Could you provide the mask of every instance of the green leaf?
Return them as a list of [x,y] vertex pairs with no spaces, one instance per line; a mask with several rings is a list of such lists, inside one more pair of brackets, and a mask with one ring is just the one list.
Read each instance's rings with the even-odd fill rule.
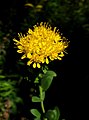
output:
[[50,86],[52,82],[53,78],[49,76],[45,77],[43,80],[42,78],[41,85],[43,89],[43,91],[46,91]]
[[32,109],[30,110],[33,115],[38,118],[42,117],[41,116],[41,113],[36,109]]
[[16,97],[15,102],[18,103],[22,103],[22,99],[20,97]]
[[46,91],[50,86],[52,82],[54,76],[55,78],[56,74],[54,71],[48,71],[42,76],[41,85],[44,91]]
[[0,81],[0,87],[7,87],[12,88],[12,85],[8,82],[4,81]]
[[49,120],[55,120],[55,115],[53,111],[54,110],[48,110],[46,114],[46,118]]
[[50,70],[46,72],[46,75],[53,77],[56,77],[57,76],[55,72]]
[[59,120],[60,115],[60,111],[59,111],[58,107],[55,107],[54,110],[48,110],[46,114],[46,116],[48,119],[49,120]]
[[0,75],[0,79],[2,79],[6,77],[4,75]]
[[42,101],[39,97],[35,96],[32,97],[32,102],[41,102]]
[[53,111],[55,115],[55,120],[59,120],[60,114],[59,108],[57,107],[55,107]]
[[0,95],[0,96],[4,97],[8,97],[12,92],[12,90],[10,90],[6,92],[2,92]]
[[15,103],[13,102],[15,101],[11,101],[11,107],[12,105],[11,110],[13,114],[16,114],[17,110],[17,107]]
[[34,120],[42,120],[39,118],[34,118]]

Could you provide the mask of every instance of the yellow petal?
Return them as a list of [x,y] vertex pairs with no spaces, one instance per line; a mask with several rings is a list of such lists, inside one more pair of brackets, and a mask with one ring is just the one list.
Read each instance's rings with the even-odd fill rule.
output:
[[18,53],[22,53],[22,50],[17,50]]
[[62,60],[62,58],[60,57],[56,57],[60,60]]
[[19,45],[18,48],[19,49],[23,49],[23,46]]
[[36,63],[34,63],[33,66],[33,68],[36,68]]
[[50,60],[53,61],[54,59],[54,58],[50,56]]
[[31,58],[32,57],[31,53],[28,53],[27,56],[27,58]]
[[37,63],[37,67],[40,68],[41,67],[39,63]]
[[28,60],[27,65],[31,66],[30,65],[32,62],[33,61],[29,61]]
[[59,56],[59,57],[63,57],[64,55],[62,51],[60,55]]
[[26,55],[24,55],[20,58],[22,59],[26,58]]
[[26,3],[28,4],[25,4],[25,6],[34,7],[34,5],[30,3]]
[[48,58],[46,58],[46,64],[50,63],[49,62]]
[[32,34],[33,31],[30,29],[28,31],[29,34]]
[[19,41],[15,39],[12,40],[15,41],[17,43],[19,43]]

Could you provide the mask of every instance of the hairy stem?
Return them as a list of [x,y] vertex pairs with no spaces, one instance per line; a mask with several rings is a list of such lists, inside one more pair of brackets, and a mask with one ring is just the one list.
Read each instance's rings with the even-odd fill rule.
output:
[[42,112],[45,113],[45,111],[43,102],[42,97],[42,88],[43,87],[39,86],[40,95],[41,101],[42,99],[41,104]]

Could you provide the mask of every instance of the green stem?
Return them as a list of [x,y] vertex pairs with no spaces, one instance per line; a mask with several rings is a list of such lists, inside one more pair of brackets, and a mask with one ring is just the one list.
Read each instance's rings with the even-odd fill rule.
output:
[[43,113],[45,113],[44,104],[43,105],[42,94],[42,87],[40,86],[39,85],[40,97],[42,101],[41,102],[41,106]]

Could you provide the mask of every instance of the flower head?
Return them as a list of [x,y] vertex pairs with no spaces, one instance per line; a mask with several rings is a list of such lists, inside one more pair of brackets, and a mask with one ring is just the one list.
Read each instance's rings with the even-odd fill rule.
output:
[[53,30],[52,27],[45,23],[41,22],[40,25],[36,25],[33,27],[33,31],[32,29],[29,29],[27,34],[26,35],[18,34],[19,40],[14,39],[15,43],[16,44],[18,49],[17,52],[19,53],[23,53],[23,57],[22,55],[21,59],[27,58],[29,59],[27,63],[27,65],[33,64],[33,67],[36,68],[36,67],[40,68],[41,63],[45,63],[48,64],[49,62],[54,60],[57,59],[61,60],[64,55],[65,49],[66,48],[68,47],[68,43],[66,38],[61,36],[60,32],[56,29],[56,28],[55,26]]

